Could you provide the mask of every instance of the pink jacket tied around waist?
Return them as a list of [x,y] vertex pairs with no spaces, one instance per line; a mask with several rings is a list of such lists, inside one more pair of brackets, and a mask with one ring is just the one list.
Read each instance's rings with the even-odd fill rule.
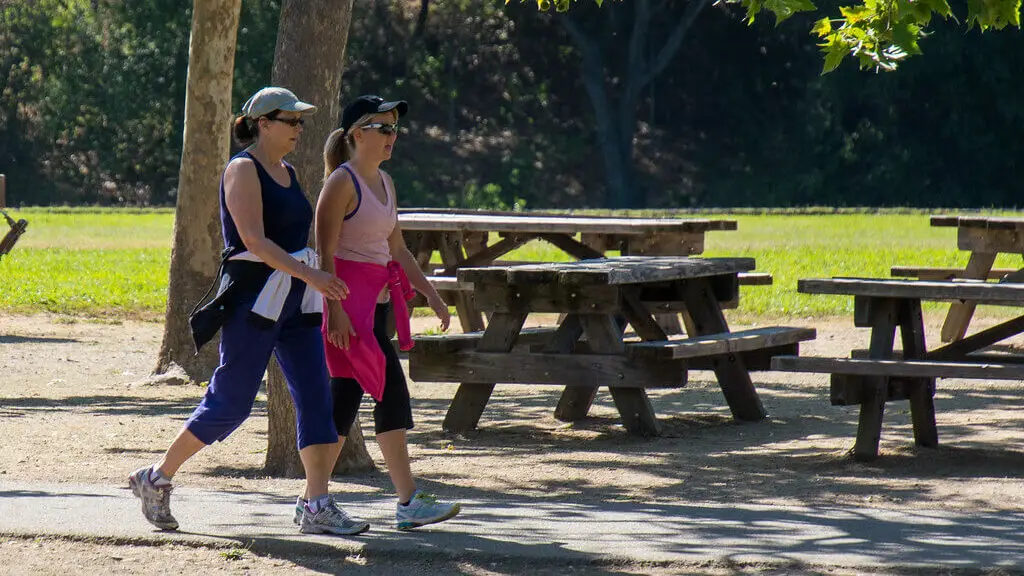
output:
[[323,328],[327,366],[331,377],[353,378],[377,401],[381,401],[385,383],[385,357],[374,335],[374,323],[375,311],[379,295],[386,286],[390,294],[400,348],[404,351],[413,348],[407,303],[415,294],[401,265],[395,261],[389,261],[386,267],[375,263],[353,261],[334,257],[335,273],[348,286],[349,295],[340,302],[351,322],[355,335],[350,337],[348,350],[343,350],[330,343],[326,337],[328,329],[328,314],[324,313]]

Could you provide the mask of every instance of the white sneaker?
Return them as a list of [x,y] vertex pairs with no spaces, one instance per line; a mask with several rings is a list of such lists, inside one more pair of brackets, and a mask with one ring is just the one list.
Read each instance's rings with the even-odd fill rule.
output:
[[421,492],[417,490],[407,505],[398,504],[396,514],[397,530],[409,530],[422,526],[447,520],[457,515],[460,511],[460,503],[440,503],[435,496]]

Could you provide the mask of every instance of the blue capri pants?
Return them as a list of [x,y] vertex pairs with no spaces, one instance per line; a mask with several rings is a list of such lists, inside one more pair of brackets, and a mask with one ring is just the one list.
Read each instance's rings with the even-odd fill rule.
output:
[[326,366],[320,324],[312,325],[301,315],[300,307],[305,284],[294,279],[278,321],[268,328],[258,327],[249,320],[251,303],[244,303],[234,307],[222,328],[220,347],[220,364],[210,381],[205,396],[186,422],[187,429],[206,445],[224,440],[247,419],[250,414],[271,354],[275,354],[284,375],[296,409],[298,449],[314,444],[337,443],[338,437],[333,418],[332,398]]

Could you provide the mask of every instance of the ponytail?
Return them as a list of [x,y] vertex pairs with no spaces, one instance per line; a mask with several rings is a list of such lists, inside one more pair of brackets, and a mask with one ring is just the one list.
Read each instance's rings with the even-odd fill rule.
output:
[[324,181],[340,166],[351,158],[351,149],[348,136],[344,130],[339,128],[330,133],[326,141],[323,154],[324,162]]
[[256,122],[243,115],[238,117],[234,121],[232,131],[235,141],[241,146],[247,146],[255,140],[258,134],[258,126]]

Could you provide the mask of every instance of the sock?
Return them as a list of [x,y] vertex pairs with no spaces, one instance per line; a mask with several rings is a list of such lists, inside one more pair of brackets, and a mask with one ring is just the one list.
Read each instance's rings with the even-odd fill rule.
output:
[[315,498],[309,499],[305,504],[307,509],[314,515],[329,504],[330,500],[330,496],[326,494]]
[[415,497],[419,492],[417,488],[406,502],[399,502],[399,505],[405,507],[403,506],[408,506]]
[[149,477],[150,481],[156,486],[159,487],[169,486],[171,483],[171,477],[167,476],[154,465],[150,470]]

